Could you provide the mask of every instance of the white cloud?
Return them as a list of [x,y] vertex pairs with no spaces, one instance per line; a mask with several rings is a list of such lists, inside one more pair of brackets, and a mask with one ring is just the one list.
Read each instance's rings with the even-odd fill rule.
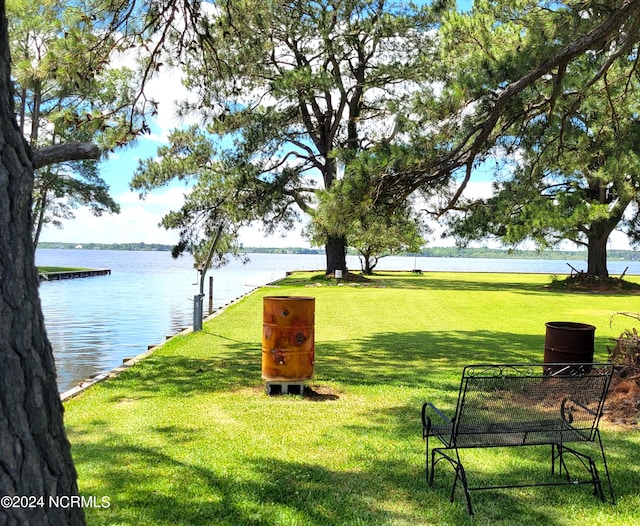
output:
[[49,228],[45,229],[41,237],[42,241],[81,243],[97,242],[102,243],[120,243],[135,242],[175,244],[178,238],[177,233],[167,231],[157,225],[159,220],[158,215],[152,214],[141,206],[136,207],[123,207],[122,214],[98,217],[93,217],[87,209],[77,210],[76,219],[63,222],[63,229]]
[[158,102],[158,113],[153,122],[162,130],[155,140],[162,142],[166,142],[169,130],[179,127],[183,127],[197,122],[198,120],[196,116],[184,117],[179,117],[178,112],[177,103],[181,101],[194,99],[194,95],[189,92],[182,83],[183,73],[177,68],[164,67],[146,86],[145,92],[148,97]]
[[[169,130],[196,122],[194,117],[179,118],[177,108],[177,101],[193,100],[194,96],[183,86],[184,73],[178,68],[164,64],[157,73],[147,81],[144,89],[145,97],[158,103],[157,110],[157,115],[154,116],[153,121],[160,129],[160,133],[141,137],[142,140],[150,140],[160,142],[165,142]],[[140,57],[149,52],[141,47],[134,47],[122,52],[112,54],[110,66],[115,69],[125,67],[133,70],[139,69]]]
[[172,209],[177,209],[184,201],[184,196],[190,193],[191,189],[180,186],[176,186],[164,189],[155,190],[147,195],[143,200],[136,192],[126,192],[117,197],[116,200],[121,206],[126,205],[144,205],[146,208],[157,207],[163,208],[165,213]]
[[75,213],[75,219],[63,221],[63,228],[48,227],[44,229],[41,240],[46,241],[81,243],[97,242],[102,243],[115,243],[136,242],[174,244],[178,241],[178,233],[174,231],[168,231],[158,225],[163,215],[172,209],[178,208],[183,201],[183,196],[186,190],[178,188],[171,188],[164,191],[159,191],[150,196],[148,201],[141,201],[136,193],[130,192],[120,195],[115,199],[121,204],[121,214],[105,215],[98,217],[93,216],[87,208],[78,209]]
[[[41,237],[41,241],[76,243],[157,243],[173,245],[178,242],[178,232],[166,230],[158,225],[163,215],[169,211],[178,209],[184,201],[184,195],[190,191],[182,186],[153,191],[145,200],[140,200],[136,192],[127,192],[115,197],[121,208],[120,214],[95,217],[86,209],[78,209],[73,220],[64,221],[62,229],[46,226]],[[301,235],[302,225],[290,232],[266,236],[258,224],[241,230],[240,241],[245,247],[307,247],[310,243]]]
[[491,181],[474,182],[470,181],[465,189],[463,193],[463,197],[472,199],[482,199],[490,197],[493,195],[493,182]]
[[160,133],[153,133],[145,135],[140,136],[137,140],[141,142],[144,141],[152,143],[157,143],[160,145],[168,143],[169,139],[169,133],[172,128],[168,127],[163,128],[165,129],[160,129]]
[[255,225],[241,229],[239,241],[244,247],[309,247],[310,243],[302,234],[302,223],[293,230],[283,233],[277,233],[270,236],[266,236],[257,222]]

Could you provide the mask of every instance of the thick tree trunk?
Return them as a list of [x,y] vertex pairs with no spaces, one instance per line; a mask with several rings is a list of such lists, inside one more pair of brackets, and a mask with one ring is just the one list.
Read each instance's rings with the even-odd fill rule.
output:
[[608,234],[606,235],[588,237],[587,264],[587,272],[589,275],[601,277],[608,277],[607,260],[607,252],[606,248],[608,239]]
[[378,261],[378,259],[374,257],[369,257],[366,259],[366,263],[364,273],[366,275],[373,275],[374,270],[377,265]]
[[[0,524],[64,526],[84,524],[83,509],[77,506],[50,506],[50,497],[77,495],[76,475],[63,425],[63,409],[58,393],[52,349],[47,339],[38,294],[38,282],[31,236],[31,194],[33,182],[33,165],[28,148],[18,128],[14,112],[5,4],[5,0],[0,0],[0,497],[5,497],[0,508]],[[13,501],[11,497],[24,497]],[[24,507],[31,502],[34,507]]]
[[[326,275],[333,274],[336,270],[341,270],[345,273],[347,269],[346,260],[346,239],[341,236],[333,236],[329,235],[325,244],[326,262]],[[336,179],[336,159],[328,155],[328,152],[324,152],[325,161],[325,165],[323,173],[323,180],[327,191],[331,188]],[[331,144],[331,140],[326,138],[325,144]]]
[[347,271],[346,258],[346,240],[342,237],[337,237],[329,236],[325,245],[326,257],[326,273],[331,274],[335,272],[335,270],[340,270]]
[[601,221],[592,223],[588,232],[586,233],[588,242],[587,251],[587,274],[603,278],[608,277],[607,260],[607,244],[609,237],[619,222],[626,207],[622,207],[620,214]]

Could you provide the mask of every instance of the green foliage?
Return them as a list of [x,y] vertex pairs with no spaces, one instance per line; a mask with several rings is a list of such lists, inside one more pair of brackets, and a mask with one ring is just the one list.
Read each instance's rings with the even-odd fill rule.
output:
[[164,216],[161,223],[165,228],[180,230],[180,243],[175,254],[188,250],[195,254],[205,254],[220,223],[224,226],[222,238],[216,250],[218,264],[223,264],[227,252],[238,254],[240,247],[237,243],[238,230],[259,219],[265,223],[267,232],[272,232],[276,224],[292,225],[298,216],[292,205],[299,199],[295,192],[300,183],[298,170],[284,168],[269,178],[261,175],[256,165],[238,158],[233,152],[219,152],[216,148],[212,136],[198,127],[175,131],[169,137],[169,145],[161,147],[158,152],[159,158],[142,160],[131,182],[131,187],[145,193],[162,186],[176,179],[191,184],[190,191],[185,193],[185,202],[180,210],[171,212]]
[[[462,241],[495,236],[512,246],[530,238],[541,248],[552,247],[564,239],[589,248],[589,274],[606,276],[606,244],[611,231],[620,226],[634,239],[639,221],[640,162],[637,91],[638,80],[635,74],[636,53],[623,53],[613,61],[610,52],[589,51],[558,67],[538,82],[521,92],[519,106],[513,116],[506,110],[500,119],[513,119],[510,132],[497,138],[496,155],[511,159],[511,166],[495,179],[495,197],[466,204],[466,215],[453,216],[451,232]],[[473,97],[488,89],[497,89],[523,76],[532,66],[568,46],[600,16],[607,16],[609,7],[590,5],[589,16],[580,15],[580,5],[525,1],[518,2],[478,1],[471,15],[456,15],[442,33],[456,55],[457,67],[470,74],[457,77],[454,86]],[[460,38],[461,45],[453,45],[453,37]],[[507,35],[502,39],[492,37],[496,34]]]
[[[436,216],[464,205],[460,200],[475,168],[492,155],[500,159],[518,153],[523,139],[536,126],[543,132],[547,122],[562,118],[588,104],[585,93],[601,107],[610,107],[615,121],[626,103],[619,98],[621,88],[626,90],[626,101],[635,88],[635,61],[638,54],[638,6],[633,2],[612,2],[532,0],[481,0],[473,3],[473,8],[467,12],[448,11],[438,29],[439,52],[434,69],[436,82],[421,96],[415,98],[411,114],[417,117],[404,119],[405,142],[365,152],[361,157],[373,154],[369,163],[377,166],[376,172],[381,175],[378,185],[384,192],[402,196],[418,191],[422,193]],[[571,144],[560,139],[559,144]]]
[[317,245],[328,235],[345,237],[348,246],[355,248],[361,257],[362,271],[370,276],[381,257],[404,252],[418,252],[425,243],[422,234],[427,230],[409,200],[400,204],[394,201],[385,201],[375,194],[371,181],[372,177],[365,172],[341,179],[334,184],[331,189],[319,194],[319,203],[308,231],[309,236]]
[[196,99],[181,105],[183,114],[198,113],[206,124],[206,129],[188,131],[197,136],[193,141],[211,141],[208,154],[196,161],[195,148],[184,154],[179,141],[192,140],[176,133],[171,138],[175,143],[160,155],[176,155],[176,160],[162,160],[156,168],[150,160],[140,165],[132,186],[147,192],[174,179],[194,175],[195,187],[182,210],[170,213],[163,221],[164,226],[180,229],[183,249],[210,237],[211,225],[224,221],[230,245],[240,225],[260,220],[267,232],[291,226],[300,213],[312,214],[318,188],[330,189],[343,174],[349,178],[348,166],[359,152],[389,141],[399,134],[410,111],[410,95],[420,86],[427,89],[432,78],[434,45],[432,30],[437,19],[437,11],[450,2],[437,2],[433,9],[376,0],[328,0],[321,2],[294,1],[289,3],[254,1],[220,2],[213,14],[200,20],[197,41],[183,48],[180,60],[186,74],[185,83]]
[[95,216],[99,216],[105,213],[119,213],[120,207],[108,193],[109,188],[105,181],[99,176],[95,163],[90,161],[65,163],[63,167],[57,166],[39,170],[34,183],[34,214],[37,218],[42,215],[44,223],[59,226],[59,220],[73,218],[73,210],[83,206],[88,207]]
[[[116,68],[109,65],[115,43],[104,36],[104,25],[109,12],[101,13],[102,19],[91,13],[93,3],[86,6],[64,4],[56,1],[12,0],[7,7],[13,61],[12,74],[16,81],[16,107],[19,125],[34,149],[71,142],[94,142],[106,150],[125,144],[135,135],[131,125],[135,122],[144,127],[143,110],[135,105],[137,87],[135,72],[126,67]],[[61,219],[71,218],[76,207],[87,206],[96,215],[119,212],[119,207],[108,193],[108,186],[99,175],[96,161],[65,162],[37,170],[34,185],[34,236],[36,243],[44,223],[59,225]]]

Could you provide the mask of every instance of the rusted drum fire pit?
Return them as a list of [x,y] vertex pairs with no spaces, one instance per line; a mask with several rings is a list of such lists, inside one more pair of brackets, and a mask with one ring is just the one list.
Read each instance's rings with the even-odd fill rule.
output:
[[[549,322],[545,324],[546,330],[544,353],[544,364],[565,363],[593,363],[595,330],[595,326],[583,323],[571,322]],[[560,367],[545,367],[545,374],[553,374],[559,371]]]
[[268,296],[263,298],[262,376],[268,382],[294,383],[312,379],[314,370],[314,331],[315,297],[293,296]]

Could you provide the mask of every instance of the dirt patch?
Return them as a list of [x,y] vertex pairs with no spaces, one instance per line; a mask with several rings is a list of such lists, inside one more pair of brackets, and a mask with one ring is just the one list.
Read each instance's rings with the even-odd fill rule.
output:
[[[277,383],[273,383],[266,394],[271,397],[286,397],[291,396],[298,397],[302,396],[304,400],[319,402],[338,400],[343,395],[338,391],[330,387],[316,384],[310,385],[288,385],[287,392],[283,392],[282,385]],[[256,393],[265,394],[265,387],[254,389]],[[302,393],[299,391],[302,387]]]
[[[372,281],[362,274],[358,274],[347,271],[343,273],[340,282],[361,283],[367,283]],[[325,279],[330,280],[335,280],[335,275],[336,274],[332,273],[324,276]]]
[[547,287],[555,291],[580,292],[598,294],[621,294],[640,295],[640,284],[630,282],[620,278],[610,277],[598,277],[581,272],[572,275],[563,280],[556,280]]
[[312,401],[327,401],[338,400],[340,397],[339,392],[327,386],[318,385],[314,385],[310,386],[305,386],[303,397]]
[[617,366],[613,376],[606,400],[604,410],[605,419],[616,424],[630,425],[634,426],[640,424],[640,367],[622,366]]

